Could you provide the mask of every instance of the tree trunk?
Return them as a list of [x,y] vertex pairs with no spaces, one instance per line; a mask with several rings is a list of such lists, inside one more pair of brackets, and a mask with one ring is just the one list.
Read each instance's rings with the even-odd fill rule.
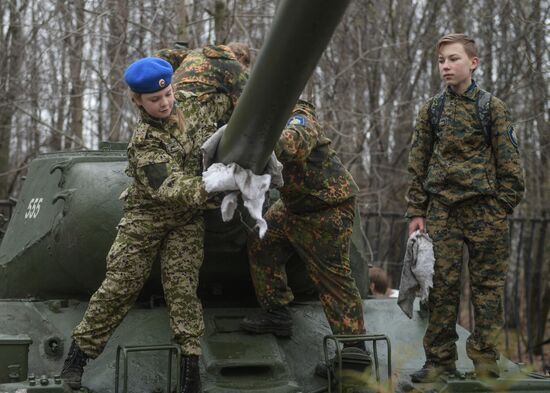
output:
[[189,35],[187,29],[188,23],[187,8],[186,10],[185,0],[177,0],[176,11],[177,18],[176,23],[176,38],[177,42],[189,44]]
[[[9,23],[6,33],[2,38],[2,54],[0,62],[0,85],[2,89],[0,96],[0,198],[4,199],[8,197],[10,178],[9,174],[10,168],[10,147],[12,131],[12,126],[16,108],[14,104],[21,88],[19,81],[24,50],[24,38],[22,34],[21,25],[22,15],[26,6],[26,2],[21,3],[15,0],[9,1],[7,10]],[[3,20],[5,15],[1,15]]]
[[83,29],[84,27],[84,0],[75,0],[70,6],[75,8],[70,10],[71,20],[74,25],[72,30],[72,34],[68,36],[69,48],[69,64],[71,85],[70,92],[70,101],[69,105],[71,129],[66,131],[73,135],[74,139],[70,140],[66,139],[66,148],[75,148],[75,141],[83,146],[83,101],[84,85],[81,75],[84,41]]
[[215,0],[214,14],[215,34],[215,40],[216,44],[222,44],[226,43],[227,38],[228,34],[227,27],[227,20],[228,14],[226,0]]
[[110,65],[109,79],[109,122],[110,126],[109,137],[109,141],[119,141],[121,138],[121,124],[122,110],[127,89],[123,80],[123,74],[128,62],[127,28],[129,15],[128,0],[108,0],[108,9],[112,11],[109,16],[109,36],[107,52]]

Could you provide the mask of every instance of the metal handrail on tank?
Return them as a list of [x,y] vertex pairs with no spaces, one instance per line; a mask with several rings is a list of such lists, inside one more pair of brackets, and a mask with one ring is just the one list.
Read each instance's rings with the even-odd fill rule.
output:
[[176,374],[175,378],[176,382],[176,393],[181,390],[180,382],[181,364],[181,350],[179,346],[174,344],[169,344],[167,345],[154,345],[128,346],[118,345],[117,350],[115,372],[115,393],[119,393],[120,368],[121,356],[123,368],[122,376],[123,384],[122,393],[128,393],[128,354],[137,352],[168,351],[167,382],[166,392],[172,392],[172,358],[175,353],[175,364]]

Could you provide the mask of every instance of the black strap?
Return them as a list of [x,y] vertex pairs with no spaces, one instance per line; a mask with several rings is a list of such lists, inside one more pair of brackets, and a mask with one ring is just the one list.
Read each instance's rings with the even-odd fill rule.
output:
[[487,146],[492,146],[491,133],[491,111],[490,107],[491,99],[491,94],[488,92],[480,89],[478,94],[476,98],[476,113],[479,120],[481,124],[484,135],[485,141]]

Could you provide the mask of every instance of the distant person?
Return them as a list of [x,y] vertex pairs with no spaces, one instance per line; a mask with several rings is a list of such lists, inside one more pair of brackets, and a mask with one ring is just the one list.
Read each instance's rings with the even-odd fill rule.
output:
[[[251,276],[262,312],[243,318],[240,328],[251,333],[270,333],[280,336],[291,336],[293,329],[292,315],[288,306],[294,297],[287,283],[286,264],[295,253],[304,261],[310,277],[316,288],[327,319],[333,333],[339,335],[364,335],[363,303],[351,271],[349,260],[349,250],[355,211],[355,198],[357,187],[351,175],[342,164],[330,146],[331,141],[325,136],[312,104],[299,100],[275,148],[276,157],[283,163],[284,186],[280,188],[281,198],[269,208],[265,216],[269,228],[264,238],[260,240],[256,234],[250,237],[248,248]],[[346,355],[351,354],[368,364],[370,360],[363,341],[345,343],[342,355],[346,367]]]
[[224,96],[213,97],[213,105],[206,107],[196,97],[173,91],[172,84],[173,68],[166,60],[151,57],[138,60],[127,68],[124,77],[131,91],[132,100],[140,111],[140,120],[133,133],[128,149],[128,166],[126,173],[133,179],[124,196],[124,215],[119,224],[117,236],[107,256],[106,276],[100,287],[92,296],[82,320],[73,331],[73,340],[60,376],[74,389],[80,388],[84,367],[89,359],[94,359],[101,354],[110,337],[133,305],[150,274],[153,262],[159,256],[162,273],[161,277],[173,335],[183,354],[181,376],[182,393],[199,393],[201,387],[198,358],[201,353],[200,340],[204,330],[201,304],[196,293],[203,256],[204,229],[203,210],[209,207],[211,196],[204,188],[202,177],[202,157],[198,147],[217,130],[216,123],[223,113]]
[[371,295],[376,298],[380,298],[389,297],[391,290],[389,287],[389,282],[387,274],[382,268],[378,267],[369,267],[369,290]]
[[477,47],[473,39],[463,34],[449,34],[438,40],[437,49],[440,74],[446,85],[445,91],[431,98],[421,108],[418,114],[410,151],[408,169],[413,177],[407,195],[407,215],[410,219],[408,229],[409,235],[418,230],[428,232],[433,241],[435,260],[433,287],[429,295],[429,317],[427,330],[424,337],[425,365],[411,376],[413,382],[432,382],[445,372],[455,373],[457,356],[456,339],[456,326],[460,295],[463,245],[467,245],[469,257],[469,270],[476,327],[466,342],[467,355],[473,361],[477,376],[488,378],[499,378],[500,372],[497,362],[499,358],[498,341],[503,322],[502,296],[508,265],[509,216],[522,197],[524,190],[524,182],[517,137],[509,112],[501,100],[480,89],[471,77],[479,64]]

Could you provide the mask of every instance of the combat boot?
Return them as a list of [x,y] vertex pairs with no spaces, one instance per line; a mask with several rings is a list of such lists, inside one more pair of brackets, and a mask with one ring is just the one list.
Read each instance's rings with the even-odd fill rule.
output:
[[[368,350],[366,350],[364,343],[363,342],[356,344],[352,344],[346,343],[341,352],[342,364],[342,370],[352,370],[362,372],[371,365],[372,361]],[[330,360],[328,365],[324,362],[318,363],[315,368],[315,375],[325,378],[328,378],[329,372],[332,380],[335,378],[335,370],[339,368],[338,358],[335,357]]]
[[444,374],[456,375],[456,367],[454,363],[444,364],[439,364],[432,361],[426,361],[422,368],[412,374],[410,374],[412,382],[419,383],[428,383],[435,382]]
[[181,393],[200,393],[201,391],[200,371],[198,359],[199,361],[198,355],[183,355],[181,361],[181,372],[180,376],[181,380]]
[[67,357],[65,360],[63,368],[60,375],[61,379],[65,381],[72,389],[81,389],[81,381],[84,370],[83,369],[86,364],[89,357],[78,347],[77,343],[73,340],[70,347]]
[[494,360],[481,360],[483,361],[474,360],[474,364],[475,368],[476,376],[481,379],[497,379],[500,375],[500,371],[497,362]]
[[246,317],[241,321],[240,326],[246,332],[259,334],[266,333],[271,333],[277,336],[284,337],[288,337],[292,335],[292,326],[293,324],[291,315],[289,309],[285,306],[267,310],[263,310],[255,315]]

